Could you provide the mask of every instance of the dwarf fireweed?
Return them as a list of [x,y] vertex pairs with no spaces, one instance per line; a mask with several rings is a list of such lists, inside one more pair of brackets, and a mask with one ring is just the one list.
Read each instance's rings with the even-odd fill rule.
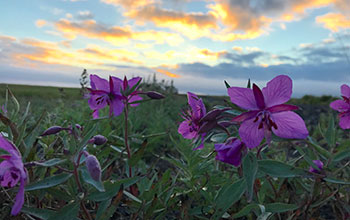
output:
[[0,134],[0,148],[4,150],[10,154],[8,155],[0,155],[0,159],[4,159],[0,164],[0,180],[1,186],[11,188],[17,185],[18,182],[20,182],[20,186],[15,199],[15,202],[12,208],[11,213],[13,215],[17,215],[21,210],[24,203],[24,188],[26,184],[27,180],[27,172],[23,164],[21,154],[15,145],[7,140]]
[[246,148],[243,142],[242,142],[237,138],[230,137],[225,143],[214,144],[217,154],[215,159],[221,161],[225,163],[231,164],[237,167],[241,164],[242,156],[242,152],[247,149]]
[[232,102],[240,107],[249,111],[242,114],[234,118],[233,121],[241,123],[239,130],[239,135],[248,148],[254,148],[258,146],[265,136],[267,143],[270,143],[272,131],[276,135],[282,138],[297,139],[305,139],[308,135],[308,131],[302,118],[291,110],[299,109],[297,106],[285,104],[291,97],[292,91],[292,81],[287,75],[280,75],[268,82],[266,86],[261,90],[257,85],[253,84],[253,89],[248,88],[232,87],[228,88],[228,93]]
[[341,93],[343,100],[337,100],[330,103],[330,107],[333,109],[338,111],[339,113],[339,126],[343,129],[350,129],[350,88],[348,85],[344,84],[341,87]]

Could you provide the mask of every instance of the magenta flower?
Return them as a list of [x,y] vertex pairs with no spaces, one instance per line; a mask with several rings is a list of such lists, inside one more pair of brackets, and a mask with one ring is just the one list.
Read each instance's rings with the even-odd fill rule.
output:
[[[323,169],[323,165],[324,165],[322,161],[318,160],[313,160],[313,163],[321,170]],[[309,172],[318,173],[320,173],[320,171],[316,169],[311,166],[310,165]]]
[[139,90],[138,92],[139,85],[136,85],[143,79],[140,77],[135,77],[129,80],[128,81],[125,75],[124,80],[118,79],[120,78],[113,77],[121,86],[121,90],[122,98],[124,102],[124,104],[130,104],[130,106],[135,107],[139,105],[139,103],[137,103],[131,104],[134,102],[142,100],[142,97],[139,96]]
[[195,150],[203,148],[203,144],[205,133],[199,133],[202,123],[201,124],[201,119],[205,116],[206,112],[206,109],[203,103],[202,99],[200,99],[194,94],[190,92],[189,91],[187,95],[188,97],[188,103],[190,107],[190,109],[182,114],[183,119],[186,119],[179,126],[178,131],[184,138],[197,140],[200,138],[201,142],[199,146],[194,149]]
[[10,142],[8,141],[0,134],[0,148],[8,152],[10,155],[0,155],[0,159],[4,159],[0,164],[0,182],[1,186],[11,188],[17,185],[18,181],[20,184],[19,189],[16,196],[14,204],[11,211],[11,215],[17,215],[20,211],[24,203],[24,188],[26,184],[27,180],[27,172],[23,164],[21,155],[17,148]]
[[235,138],[229,138],[225,143],[217,144],[214,145],[216,150],[217,154],[215,159],[221,161],[225,163],[231,164],[237,167],[241,164],[242,157],[242,153],[246,148],[244,144],[239,139]]
[[290,110],[295,110],[299,108],[293,105],[283,104],[290,99],[292,92],[292,81],[287,75],[280,75],[268,82],[266,87],[264,87],[261,91],[259,87],[253,84],[253,89],[236,87],[232,87],[228,88],[228,93],[232,102],[240,107],[249,111],[241,114],[233,119],[233,121],[242,122],[239,129],[239,135],[248,148],[254,148],[260,144],[264,137],[265,137],[268,144],[271,140],[271,135],[272,131],[276,135],[282,138],[299,139],[305,139],[308,135],[308,131],[302,118]]
[[123,111],[124,105],[122,101],[121,90],[121,84],[118,78],[109,76],[109,81],[103,79],[96,75],[90,75],[90,79],[91,89],[89,89],[90,93],[90,97],[88,101],[90,107],[93,111],[93,118],[99,118],[99,110],[102,109],[108,105],[110,108],[109,116],[113,116],[111,115],[117,116]]
[[343,100],[339,100],[333,101],[330,105],[331,108],[340,112],[339,115],[340,120],[339,121],[339,126],[343,129],[350,129],[350,88],[348,85],[344,84],[341,87],[341,92]]

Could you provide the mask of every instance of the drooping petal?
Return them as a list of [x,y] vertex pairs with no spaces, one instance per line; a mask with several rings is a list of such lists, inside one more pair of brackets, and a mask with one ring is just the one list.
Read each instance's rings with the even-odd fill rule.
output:
[[265,86],[262,90],[263,95],[264,95],[266,107],[269,107],[285,103],[286,102],[291,98],[292,90],[292,82],[291,78],[285,75],[279,75],[267,83],[266,88]]
[[11,155],[15,154],[15,155],[19,156],[20,154],[17,148],[9,141],[0,134],[0,148],[10,153]]
[[109,82],[107,80],[103,79],[96,75],[90,75],[90,80],[91,88],[95,90],[102,90],[106,92],[109,92]]
[[[129,96],[129,103],[130,103],[142,100],[143,98],[138,95],[131,95],[133,96]],[[139,105],[141,103],[137,103],[133,104],[130,104],[130,106],[135,107]]]
[[254,122],[255,119],[253,118],[248,120],[247,120],[242,123],[239,129],[239,134],[242,140],[242,142],[244,142],[248,148],[254,148],[258,146],[264,137],[264,129],[258,127],[260,123],[258,119],[258,121]]
[[348,97],[349,99],[350,95],[350,87],[348,85],[344,84],[341,86],[341,92],[342,96]]
[[344,101],[342,100],[336,100],[332,102],[331,101],[330,106],[331,108],[337,111],[342,112],[350,110],[350,105]]
[[121,114],[124,108],[124,104],[122,100],[118,98],[115,98],[111,100],[110,109],[110,114],[112,114],[112,112],[114,116],[117,116]]
[[264,95],[262,93],[259,87],[255,84],[253,84],[253,92],[257,106],[260,108],[258,109],[264,109],[265,107]]
[[278,136],[282,138],[299,139],[305,139],[308,135],[308,131],[304,122],[302,118],[297,114],[291,111],[283,111],[285,112],[280,112],[271,114],[271,118],[277,126],[277,130],[275,127],[272,127],[272,131]]
[[350,113],[345,113],[347,114],[340,114],[339,125],[342,129],[350,129]]
[[99,111],[100,110],[96,109],[92,112],[94,113],[92,114],[94,119],[100,118],[99,117]]
[[233,87],[229,87],[231,88],[228,88],[228,94],[230,97],[231,102],[244,109],[251,110],[257,110],[259,109],[257,105],[256,104],[255,98],[252,90],[248,88]]
[[119,94],[120,96],[121,92],[121,89],[123,84],[123,80],[121,80],[121,79],[117,77],[111,76],[111,80],[113,81],[113,89],[112,89],[114,94]]
[[[6,187],[12,188],[13,187],[17,184],[20,179],[21,175],[20,171],[19,171],[14,167],[12,166],[2,175],[1,186]],[[4,162],[3,160],[2,164]]]
[[184,121],[179,125],[178,132],[179,133],[185,138],[188,139],[192,139],[196,137],[197,136],[197,132],[191,127],[193,126],[191,126],[189,121]]
[[21,181],[19,189],[15,198],[15,202],[13,206],[11,211],[11,215],[17,215],[20,211],[23,206],[24,202],[24,189],[26,182],[27,181],[23,178],[21,178]]
[[243,146],[239,140],[237,139],[234,140],[229,142],[230,143],[216,144],[214,145],[216,150],[217,154],[215,159],[236,166],[236,167],[240,165],[242,157],[242,150]]
[[5,175],[5,173],[7,173],[12,167],[13,169],[13,164],[9,162],[9,160],[11,157],[10,155],[8,160],[7,158],[6,160],[3,156],[2,159],[5,159],[5,160],[0,163],[0,183],[2,186],[6,186],[7,185],[3,184],[2,183],[1,177]]

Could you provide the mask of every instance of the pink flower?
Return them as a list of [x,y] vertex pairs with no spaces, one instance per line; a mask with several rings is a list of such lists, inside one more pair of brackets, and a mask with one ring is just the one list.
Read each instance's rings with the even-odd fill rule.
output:
[[104,108],[107,104],[110,108],[109,116],[113,116],[111,115],[118,116],[123,111],[124,105],[122,101],[121,91],[121,84],[116,77],[109,77],[109,81],[103,79],[96,75],[90,75],[90,80],[91,88],[89,89],[90,93],[90,97],[88,101],[90,108],[95,111],[93,113],[93,118],[99,118],[99,110]]
[[350,88],[348,85],[344,84],[341,87],[341,92],[343,100],[339,100],[333,101],[330,105],[331,108],[340,112],[339,115],[340,120],[339,121],[339,126],[343,129],[350,129]]
[[225,163],[231,164],[237,167],[241,164],[242,157],[242,153],[246,148],[244,144],[239,139],[235,138],[229,138],[225,143],[219,144],[214,144],[217,154],[215,159],[221,161]]
[[272,131],[276,135],[282,138],[303,139],[308,136],[308,131],[302,118],[290,110],[295,110],[299,108],[293,105],[283,104],[290,99],[292,92],[292,81],[287,75],[280,75],[268,82],[266,87],[264,87],[261,91],[259,87],[253,84],[253,89],[236,87],[232,87],[228,88],[228,93],[232,102],[240,107],[249,111],[242,114],[234,118],[233,121],[240,122],[239,135],[248,148],[254,148],[258,146],[265,136],[267,143],[271,142],[271,135]]
[[202,124],[201,119],[205,116],[206,112],[206,109],[204,105],[202,100],[198,98],[194,93],[188,92],[187,97],[188,95],[188,103],[190,107],[190,109],[182,115],[183,119],[186,119],[180,125],[178,129],[178,131],[184,138],[189,139],[195,139],[195,141],[199,139],[200,137],[201,141],[201,142],[199,146],[194,149],[195,150],[203,148],[203,142],[205,134],[203,133],[199,133]]
[[91,87],[89,90],[90,92],[89,105],[92,110],[94,110],[93,115],[94,119],[99,117],[99,110],[104,108],[107,104],[110,108],[109,116],[113,116],[111,115],[118,116],[123,110],[125,105],[129,104],[134,107],[140,104],[136,103],[132,104],[133,102],[143,100],[138,94],[138,84],[142,79],[139,77],[132,78],[131,80],[127,80],[126,77],[122,80],[116,77],[110,76],[108,81],[99,77],[96,75],[90,75],[90,81]]
[[17,148],[13,144],[7,140],[0,134],[0,148],[8,152],[10,155],[0,155],[0,159],[4,159],[0,164],[0,182],[1,186],[11,188],[17,185],[18,182],[20,182],[19,190],[16,196],[14,204],[11,211],[11,215],[17,215],[20,211],[24,203],[24,188],[26,184],[27,180],[27,172],[23,164],[21,155]]

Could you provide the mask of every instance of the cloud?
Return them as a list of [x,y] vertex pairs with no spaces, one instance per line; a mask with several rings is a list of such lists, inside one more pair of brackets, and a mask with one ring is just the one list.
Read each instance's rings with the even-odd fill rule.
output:
[[350,15],[348,16],[344,16],[343,14],[337,13],[327,13],[329,14],[324,14],[326,15],[316,17],[316,22],[323,25],[326,28],[334,32],[337,32],[342,29],[350,29]]
[[102,0],[100,1],[107,4],[111,4],[117,6],[121,6],[125,8],[134,8],[143,6],[147,5],[152,4],[156,1],[153,0]]
[[195,39],[203,36],[210,35],[210,29],[217,29],[216,18],[212,14],[208,13],[207,14],[201,13],[188,13],[177,11],[160,8],[159,6],[155,5],[148,5],[140,8],[130,10],[123,14],[126,16],[135,20],[140,24],[142,24],[148,21],[152,22],[158,27],[166,27],[181,33],[191,39]]
[[78,19],[83,20],[88,20],[93,18],[94,16],[90,11],[86,10],[87,11],[79,11],[77,17]]
[[109,27],[105,25],[97,23],[95,20],[85,20],[78,22],[73,22],[66,19],[60,19],[55,25],[58,31],[62,32],[66,38],[71,39],[75,39],[78,35],[90,38],[94,38],[103,40],[116,45],[124,44],[129,42],[129,40],[146,41],[158,43],[160,44],[167,43],[170,45],[177,45],[183,42],[183,38],[176,34],[160,31],[151,30],[147,31],[133,31],[130,27],[125,27],[115,26]]
[[41,28],[47,24],[48,23],[44,20],[41,19],[37,20],[36,19],[35,25],[39,28]]
[[180,78],[181,76],[177,74],[173,73],[163,69],[158,69],[160,68],[156,69],[156,71],[160,73],[170,77],[173,78]]

